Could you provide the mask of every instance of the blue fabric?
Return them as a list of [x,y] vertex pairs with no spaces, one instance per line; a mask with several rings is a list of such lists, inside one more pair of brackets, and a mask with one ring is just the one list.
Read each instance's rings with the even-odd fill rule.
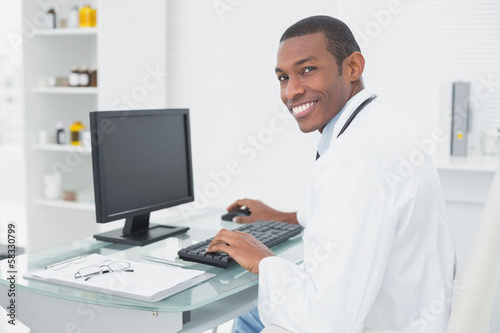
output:
[[265,328],[260,319],[257,308],[254,309],[245,314],[242,315],[236,318],[233,323],[232,332],[237,333],[256,333],[260,332]]

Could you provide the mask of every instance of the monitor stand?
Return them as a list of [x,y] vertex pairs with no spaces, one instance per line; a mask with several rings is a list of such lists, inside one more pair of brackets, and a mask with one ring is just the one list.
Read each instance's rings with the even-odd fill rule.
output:
[[138,246],[142,246],[173,236],[184,233],[190,228],[186,227],[152,224],[149,223],[150,212],[142,215],[126,218],[124,229],[119,229],[94,235],[94,238],[101,241]]

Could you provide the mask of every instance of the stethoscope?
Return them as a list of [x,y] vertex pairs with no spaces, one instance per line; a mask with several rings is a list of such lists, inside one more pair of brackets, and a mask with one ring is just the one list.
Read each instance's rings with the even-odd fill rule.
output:
[[344,132],[354,119],[364,107],[374,100],[377,96],[375,95],[367,99],[356,108],[356,109],[351,115],[346,122],[337,136],[337,138]]
[[[337,136],[337,138],[346,130],[357,115],[361,112],[364,107],[374,100],[377,96],[375,95],[371,97],[370,97],[360,104],[350,116],[342,128]],[[319,153],[317,151],[316,158],[317,160],[320,156]]]

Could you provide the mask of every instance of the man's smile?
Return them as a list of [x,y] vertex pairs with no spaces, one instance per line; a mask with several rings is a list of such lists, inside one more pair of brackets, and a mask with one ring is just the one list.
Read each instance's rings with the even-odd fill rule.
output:
[[301,114],[308,110],[318,102],[316,101],[310,101],[312,102],[307,102],[302,104],[291,107],[290,108],[290,109],[295,116],[296,114],[296,116]]

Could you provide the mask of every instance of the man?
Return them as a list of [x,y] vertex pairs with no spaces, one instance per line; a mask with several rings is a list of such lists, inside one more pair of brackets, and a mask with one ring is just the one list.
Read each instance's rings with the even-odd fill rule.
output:
[[210,244],[208,250],[226,252],[248,270],[259,275],[259,314],[264,325],[274,324],[294,332],[361,332],[366,327],[414,332],[444,332],[449,315],[454,267],[453,241],[445,220],[444,202],[437,173],[429,156],[422,151],[419,139],[411,128],[388,113],[374,95],[365,90],[362,77],[365,61],[349,28],[339,20],[324,16],[314,16],[302,20],[291,26],[281,38],[277,58],[276,74],[281,86],[281,98],[304,132],[318,131],[322,133],[305,203],[305,210],[296,214],[277,211],[258,201],[239,200],[228,208],[245,206],[251,210],[251,215],[239,222],[251,222],[261,218],[301,224],[306,227],[303,236],[304,258],[302,267],[275,256],[270,250],[248,234],[221,230]]

